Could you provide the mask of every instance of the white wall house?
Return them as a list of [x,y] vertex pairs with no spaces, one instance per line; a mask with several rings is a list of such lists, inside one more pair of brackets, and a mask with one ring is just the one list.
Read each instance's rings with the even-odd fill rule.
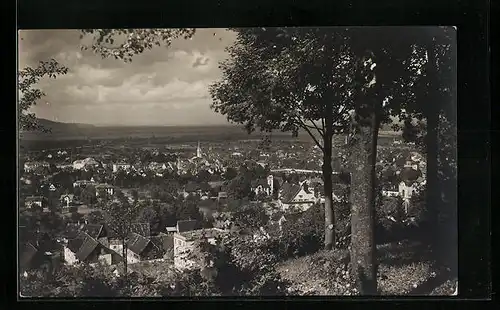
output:
[[114,194],[114,187],[110,185],[106,184],[99,184],[95,186],[96,190],[96,196],[99,196],[99,191],[103,189],[108,195],[113,196]]
[[190,269],[195,267],[195,262],[189,258],[189,254],[190,255],[194,249],[194,241],[188,241],[179,234],[174,232],[174,265],[176,269],[183,270]]
[[141,261],[140,257],[129,249],[127,249],[127,262],[130,264],[136,263]]
[[42,208],[44,198],[41,196],[32,196],[25,198],[25,207],[29,209],[35,206]]
[[297,191],[295,195],[294,195],[289,199],[280,199],[279,202],[283,211],[286,211],[292,209],[297,209],[301,211],[306,211],[316,203],[317,199],[313,191],[307,191],[301,186],[300,190]]
[[416,183],[408,184],[403,181],[402,180],[399,184],[398,191],[399,195],[401,196],[403,200],[409,200],[415,192],[416,191],[415,184]]
[[382,191],[382,195],[383,195],[387,197],[397,197],[401,194],[400,193],[399,191],[384,190]]
[[122,170],[126,171],[130,170],[131,166],[130,164],[126,163],[115,163],[114,165],[113,163],[112,169],[114,173],[119,172],[117,171]]
[[100,163],[98,162],[94,159],[89,157],[82,160],[77,160],[73,162],[73,169],[78,170],[84,169],[85,167],[89,166],[94,167],[98,167]]

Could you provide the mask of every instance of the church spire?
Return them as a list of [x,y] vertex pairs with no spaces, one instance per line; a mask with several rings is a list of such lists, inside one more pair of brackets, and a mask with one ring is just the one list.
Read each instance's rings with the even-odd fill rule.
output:
[[202,157],[200,143],[198,140],[197,152],[196,153],[196,157],[200,158]]

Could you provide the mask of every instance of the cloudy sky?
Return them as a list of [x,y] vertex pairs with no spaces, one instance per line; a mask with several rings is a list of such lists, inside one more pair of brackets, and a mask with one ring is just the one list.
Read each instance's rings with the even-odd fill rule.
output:
[[100,125],[204,125],[227,124],[226,118],[211,111],[209,107],[211,100],[208,93],[208,86],[220,77],[218,62],[228,57],[224,49],[234,41],[236,34],[222,29],[199,29],[191,40],[178,39],[174,41],[170,47],[158,47],[134,57],[132,63],[111,59],[104,59],[90,51],[82,51],[80,47],[81,43],[77,30],[25,30],[19,32],[19,68],[36,65],[39,61],[54,58],[69,68],[69,73],[55,80],[51,79],[42,80],[38,86],[48,95],[31,110],[40,118],[64,122],[86,123]]

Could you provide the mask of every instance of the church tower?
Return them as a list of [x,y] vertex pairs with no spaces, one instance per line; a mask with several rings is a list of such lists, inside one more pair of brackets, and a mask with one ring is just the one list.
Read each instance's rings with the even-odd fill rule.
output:
[[199,140],[198,143],[197,149],[196,153],[196,157],[198,158],[201,158],[202,156],[200,144]]
[[274,184],[273,175],[269,175],[267,178],[267,182],[270,189],[270,195],[273,195],[274,189]]

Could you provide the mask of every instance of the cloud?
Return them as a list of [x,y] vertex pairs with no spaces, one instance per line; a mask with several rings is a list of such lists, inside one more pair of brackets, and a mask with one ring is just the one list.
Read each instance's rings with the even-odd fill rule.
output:
[[[159,124],[226,123],[225,117],[214,113],[209,107],[211,101],[208,92],[208,86],[221,76],[217,63],[227,57],[225,49],[235,38],[234,33],[221,29],[200,29],[192,40],[174,40],[169,48],[161,47],[155,48],[135,57],[132,63],[111,59],[103,59],[89,51],[81,51],[78,31],[69,30],[50,30],[24,31],[20,32],[19,67],[36,64],[40,60],[54,58],[69,67],[69,73],[55,80],[49,79],[42,80],[39,84],[47,95],[46,101],[51,102],[50,106],[39,105],[33,109],[36,114],[45,118],[88,123],[151,124]],[[216,38],[212,35],[218,33]]]
[[196,68],[200,66],[204,66],[208,64],[209,60],[209,58],[205,57],[197,57],[195,61],[192,65],[193,68]]

